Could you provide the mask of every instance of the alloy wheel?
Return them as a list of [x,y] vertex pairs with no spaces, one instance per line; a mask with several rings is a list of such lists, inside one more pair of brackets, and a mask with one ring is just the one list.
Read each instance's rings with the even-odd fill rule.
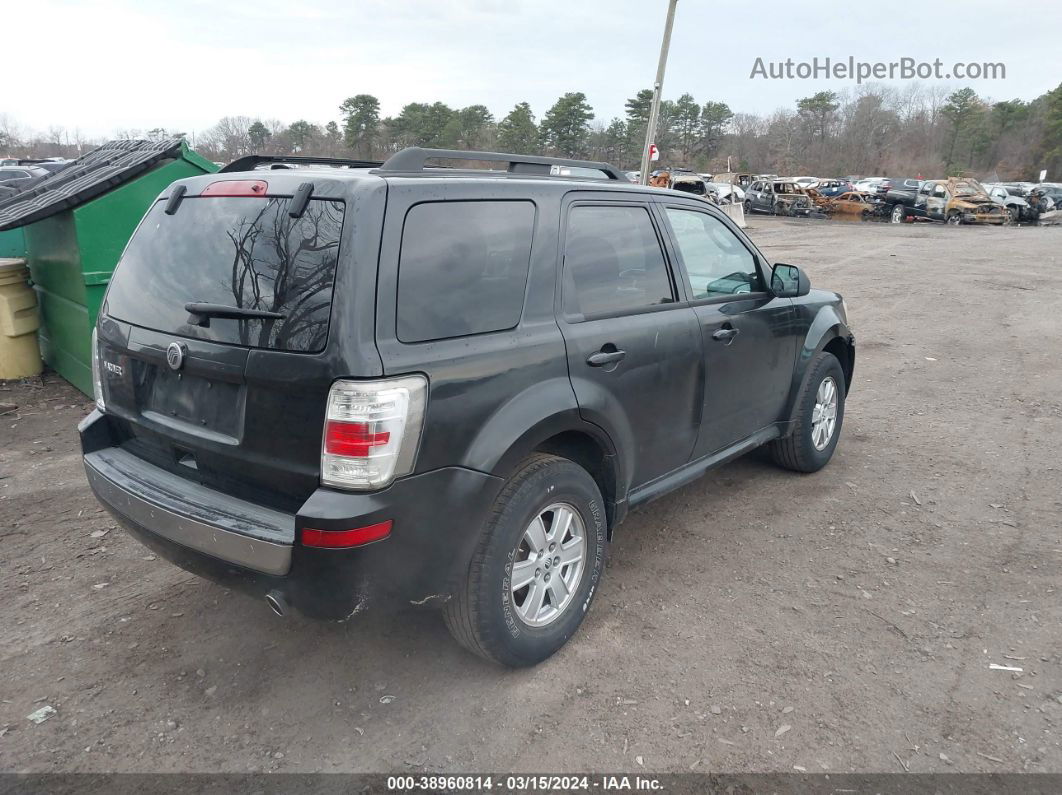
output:
[[815,448],[820,451],[826,448],[832,439],[836,426],[838,407],[838,394],[837,385],[832,376],[827,376],[820,384],[816,394],[816,400],[812,415],[811,432],[812,442]]
[[579,587],[585,569],[584,560],[587,548],[585,523],[575,508],[567,503],[555,503],[542,510],[526,528],[517,546],[510,581],[511,595],[516,614],[524,624],[534,627],[546,626],[556,620],[568,609]]

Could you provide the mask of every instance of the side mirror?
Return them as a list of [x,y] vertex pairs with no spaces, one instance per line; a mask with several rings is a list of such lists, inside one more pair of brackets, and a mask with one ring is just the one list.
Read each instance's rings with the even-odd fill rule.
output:
[[796,266],[779,263],[773,266],[771,281],[771,289],[776,297],[786,297],[791,298],[805,296],[810,292],[810,281],[806,274]]

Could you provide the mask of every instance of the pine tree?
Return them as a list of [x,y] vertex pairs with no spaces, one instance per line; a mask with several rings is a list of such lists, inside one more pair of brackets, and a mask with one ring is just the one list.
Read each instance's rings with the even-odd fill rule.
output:
[[539,132],[530,105],[526,102],[520,102],[513,109],[498,125],[498,146],[501,151],[509,153],[526,154],[536,154],[539,150]]
[[347,147],[365,159],[371,158],[374,144],[378,134],[379,118],[379,102],[376,97],[366,94],[361,94],[348,98],[339,106],[344,119],[344,141]]
[[586,155],[590,133],[589,122],[593,117],[593,108],[587,103],[585,95],[581,92],[570,92],[563,95],[546,114],[541,124],[542,141],[547,148],[565,157],[581,157]]

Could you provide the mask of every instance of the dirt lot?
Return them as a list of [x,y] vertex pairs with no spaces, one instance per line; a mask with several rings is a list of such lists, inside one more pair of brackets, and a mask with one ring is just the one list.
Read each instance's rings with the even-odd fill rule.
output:
[[[955,228],[757,219],[751,233],[772,259],[805,265],[814,283],[844,292],[858,341],[856,377],[836,458],[821,474],[798,477],[749,456],[637,512],[619,529],[599,599],[583,629],[559,655],[534,670],[511,672],[482,663],[453,645],[437,615],[412,611],[397,617],[367,614],[344,626],[277,618],[261,603],[182,573],[124,535],[96,505],[80,468],[74,427],[90,403],[53,374],[36,383],[0,385],[0,402],[19,406],[0,421],[0,769],[27,771],[687,771],[1011,771],[1062,771],[1062,540],[1062,311],[1062,229]],[[25,717],[46,704],[58,712],[39,726]],[[990,669],[992,663],[1024,669],[1022,674]]]

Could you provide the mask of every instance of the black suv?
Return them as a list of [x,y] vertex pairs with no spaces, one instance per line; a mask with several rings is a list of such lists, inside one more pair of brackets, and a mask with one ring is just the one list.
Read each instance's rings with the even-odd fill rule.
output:
[[[535,664],[559,649],[581,624],[599,584],[609,536],[630,510],[764,444],[785,468],[811,473],[828,462],[837,443],[854,362],[854,343],[840,296],[811,288],[799,268],[769,262],[725,214],[702,200],[679,192],[635,186],[607,164],[490,153],[406,149],[383,163],[337,168],[246,158],[215,174],[177,181],[159,196],[127,246],[106,294],[93,346],[97,408],[80,426],[87,477],[98,498],[137,537],[177,565],[265,598],[274,611],[346,620],[375,603],[439,604],[456,639],[481,656],[512,666]],[[428,167],[439,158],[505,163],[497,170]],[[600,179],[554,175],[592,169]]]

